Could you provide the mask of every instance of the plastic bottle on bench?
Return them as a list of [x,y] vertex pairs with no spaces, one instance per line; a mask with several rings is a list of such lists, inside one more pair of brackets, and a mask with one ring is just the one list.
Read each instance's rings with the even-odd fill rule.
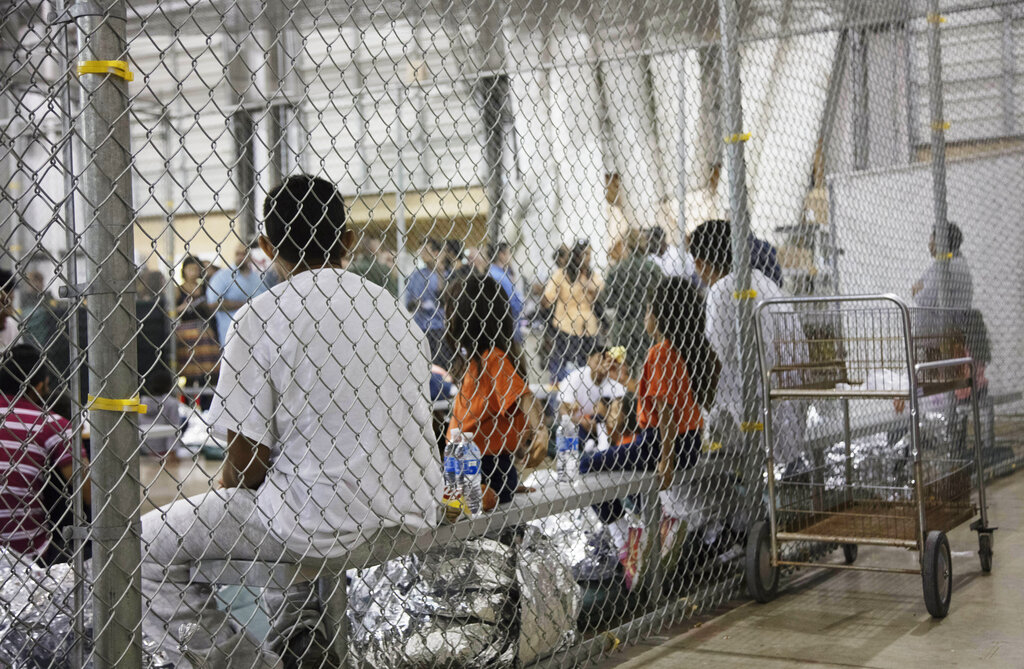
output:
[[462,434],[460,430],[453,428],[451,438],[446,444],[444,452],[443,463],[444,498],[445,504],[458,509],[462,509],[461,468],[459,450],[462,439]]
[[458,432],[459,442],[457,447],[459,455],[460,484],[463,502],[472,517],[477,517],[481,514],[483,501],[481,467],[481,454],[478,448],[472,440],[472,433]]
[[580,455],[579,448],[579,431],[577,426],[573,423],[568,415],[562,415],[556,434],[556,478],[559,482],[574,481],[579,478]]

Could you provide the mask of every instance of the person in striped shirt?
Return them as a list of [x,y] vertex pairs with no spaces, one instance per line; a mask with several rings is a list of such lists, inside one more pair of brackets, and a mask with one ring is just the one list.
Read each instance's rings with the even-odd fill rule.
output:
[[[73,456],[70,424],[67,420],[46,409],[50,378],[47,365],[39,351],[31,345],[18,344],[0,353],[0,545],[30,560],[42,557],[51,539],[47,521],[48,511],[44,503],[43,492],[49,476],[55,473],[66,482],[71,480]],[[90,488],[87,480],[82,490],[85,504],[90,504]]]

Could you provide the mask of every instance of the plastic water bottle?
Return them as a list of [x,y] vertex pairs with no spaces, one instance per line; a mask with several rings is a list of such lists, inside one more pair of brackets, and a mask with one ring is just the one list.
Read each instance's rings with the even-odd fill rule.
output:
[[460,504],[462,495],[460,470],[461,466],[459,452],[459,446],[462,441],[461,430],[452,430],[452,437],[445,447],[443,463],[444,498],[447,504],[455,505]]
[[483,501],[481,467],[481,454],[478,448],[472,440],[472,433],[459,433],[460,442],[457,447],[459,454],[460,485],[463,502],[472,517],[477,517],[481,514]]
[[580,455],[579,448],[579,431],[577,426],[573,424],[569,416],[563,415],[556,433],[556,479],[561,482],[578,480],[579,476]]

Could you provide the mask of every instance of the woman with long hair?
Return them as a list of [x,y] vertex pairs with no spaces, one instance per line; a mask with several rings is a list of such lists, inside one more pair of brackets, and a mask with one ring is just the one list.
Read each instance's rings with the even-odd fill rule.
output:
[[542,406],[529,389],[521,362],[521,353],[515,339],[515,323],[510,313],[507,295],[495,278],[472,273],[449,282],[443,299],[447,318],[446,338],[455,354],[453,371],[459,385],[448,430],[449,440],[453,430],[469,433],[480,450],[483,485],[493,491],[498,503],[510,502],[519,486],[518,466],[534,467],[546,457],[549,434],[543,420]]
[[588,354],[594,347],[600,326],[595,306],[604,282],[596,274],[591,266],[592,254],[590,243],[582,239],[574,245],[570,252],[568,261],[564,269],[554,273],[545,288],[541,304],[545,308],[553,308],[552,321],[554,334],[549,362],[549,369],[553,382],[558,382],[571,370],[585,365]]

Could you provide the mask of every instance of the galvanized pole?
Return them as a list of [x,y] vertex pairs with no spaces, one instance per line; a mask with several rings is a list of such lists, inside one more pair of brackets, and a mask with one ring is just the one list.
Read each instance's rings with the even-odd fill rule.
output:
[[944,19],[939,12],[939,0],[930,0],[928,17],[928,53],[932,172],[935,225],[934,227],[936,251],[940,259],[940,306],[946,308],[951,307],[951,279],[948,260],[952,251],[949,245],[949,226],[947,204],[945,131],[948,127],[943,110],[943,92],[940,29]]
[[[79,113],[75,126],[83,166],[77,180],[85,255],[89,345],[88,352],[90,394],[104,400],[90,415],[93,462],[90,472],[93,516],[91,535],[93,544],[94,666],[99,669],[141,666],[140,520],[139,431],[135,413],[111,409],[120,401],[131,401],[138,391],[134,281],[132,197],[126,26],[124,0],[115,0],[100,12],[93,3],[75,4],[71,10],[78,29]],[[123,67],[110,67],[110,61],[121,61]]]
[[687,165],[686,156],[687,147],[686,136],[686,70],[685,65],[687,52],[683,51],[678,55],[679,81],[677,88],[678,108],[677,119],[679,138],[677,149],[678,180],[676,185],[677,207],[677,230],[680,249],[688,252],[688,245],[686,239],[686,169]]
[[1001,94],[1003,125],[1003,134],[1007,136],[1013,136],[1017,134],[1017,106],[1016,83],[1017,61],[1014,30],[1014,8],[1006,4],[1001,10],[1002,21],[1001,67],[1002,71],[1001,84]]
[[232,5],[227,18],[225,65],[230,114],[229,125],[235,148],[235,154],[231,170],[237,195],[236,222],[235,233],[242,243],[249,244],[254,240],[256,232],[256,183],[254,143],[256,138],[255,122],[252,111],[252,104],[248,98],[255,85],[253,81],[251,39],[252,24],[247,22],[238,5]]
[[[22,68],[16,65],[13,51],[19,42],[17,37],[18,25],[18,12],[14,11],[0,23],[0,87],[0,190],[7,191],[16,172],[15,142],[14,137],[20,124],[15,123],[17,91],[13,89],[16,82],[15,71]],[[11,270],[15,267],[16,260],[14,249],[16,233],[20,223],[13,197],[0,195],[0,264],[0,268]]]
[[163,308],[171,318],[171,328],[168,341],[163,344],[168,347],[169,366],[173,374],[177,372],[177,339],[175,335],[177,314],[176,310],[177,294],[177,287],[173,279],[173,272],[176,265],[175,258],[175,248],[177,233],[175,229],[175,219],[176,207],[175,196],[177,189],[176,171],[174,167],[175,144],[174,140],[176,133],[171,115],[171,109],[165,105],[161,120],[161,135],[163,147],[164,169],[163,180],[164,184],[162,205],[165,212],[165,224],[163,232],[164,252],[164,264],[170,271],[169,275],[165,276],[164,295],[165,304]]
[[866,170],[869,165],[870,135],[869,124],[870,120],[868,70],[868,30],[863,28],[848,32],[851,55],[851,84],[853,102],[852,106],[853,156],[855,170]]
[[750,455],[755,453],[760,440],[759,433],[753,428],[759,423],[758,372],[753,313],[755,298],[750,292],[751,283],[750,248],[750,224],[748,212],[744,145],[749,136],[744,130],[741,96],[739,40],[739,17],[735,0],[718,0],[721,33],[723,138],[725,142],[725,159],[729,177],[729,197],[731,213],[732,245],[732,270],[736,280],[736,292],[732,297],[738,301],[737,326],[742,378],[744,453]]

